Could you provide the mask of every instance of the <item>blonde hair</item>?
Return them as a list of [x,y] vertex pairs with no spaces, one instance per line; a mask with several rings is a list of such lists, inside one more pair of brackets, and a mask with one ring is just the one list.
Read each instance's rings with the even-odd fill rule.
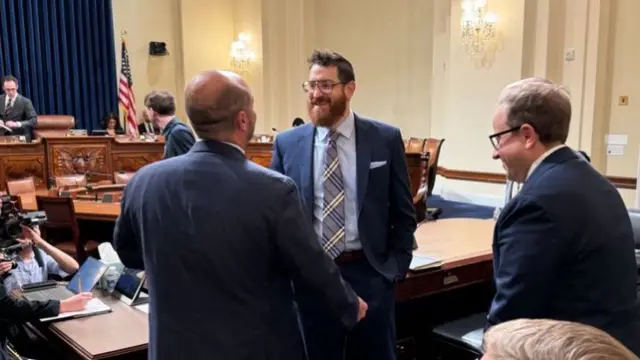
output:
[[484,336],[484,347],[491,360],[640,360],[619,342],[606,333],[593,327],[582,324],[564,321],[546,320],[519,319],[499,324],[489,329]]

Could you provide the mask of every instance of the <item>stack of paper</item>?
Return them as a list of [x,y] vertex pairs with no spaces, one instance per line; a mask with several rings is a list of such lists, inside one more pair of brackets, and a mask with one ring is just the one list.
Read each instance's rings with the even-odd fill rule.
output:
[[414,271],[440,267],[444,263],[440,259],[419,254],[415,252],[413,254],[413,258],[410,265],[410,270]]

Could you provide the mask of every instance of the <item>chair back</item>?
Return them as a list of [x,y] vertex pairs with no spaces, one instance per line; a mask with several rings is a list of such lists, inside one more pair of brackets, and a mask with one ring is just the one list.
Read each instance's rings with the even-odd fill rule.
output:
[[633,230],[634,235],[635,247],[640,250],[640,209],[629,209],[629,214]]
[[136,172],[127,172],[122,171],[118,172],[114,172],[114,183],[117,184],[127,184],[130,179],[132,178],[135,173]]
[[431,196],[434,188],[437,172],[438,163],[442,145],[445,139],[428,138],[424,143],[423,149],[422,153],[430,153],[429,164],[428,184],[428,188],[427,195]]
[[58,176],[54,177],[54,183],[55,187],[59,188],[64,187],[82,187],[87,185],[87,179],[86,175],[82,174],[77,174],[75,175],[70,175]]
[[18,195],[28,193],[35,193],[36,189],[35,186],[35,182],[33,177],[22,178],[24,179],[10,180],[6,181],[6,188],[9,195]]
[[84,246],[80,240],[80,233],[75,211],[74,202],[73,198],[69,197],[43,196],[36,196],[37,210],[44,211],[47,217],[47,222],[43,225],[44,229],[70,229],[72,234],[73,249],[63,250],[68,253],[73,252],[71,255],[75,255],[76,259],[81,263],[86,259],[87,255]]

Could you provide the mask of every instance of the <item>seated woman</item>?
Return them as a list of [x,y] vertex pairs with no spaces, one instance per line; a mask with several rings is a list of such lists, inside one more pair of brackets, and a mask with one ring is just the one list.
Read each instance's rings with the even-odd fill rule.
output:
[[101,122],[102,129],[106,131],[109,136],[114,136],[123,132],[121,128],[119,119],[117,115],[113,113],[110,113],[105,116]]
[[[4,286],[8,294],[22,288],[23,285],[45,281],[52,275],[57,275],[63,278],[74,273],[78,270],[79,266],[78,262],[73,258],[59,249],[43,240],[37,227],[33,229],[27,227],[23,227],[23,236],[18,241],[24,244],[29,243],[36,246],[28,246],[18,253],[14,260],[17,265],[16,269],[11,269],[12,264],[9,262],[0,262],[0,276],[4,277]],[[38,263],[36,256],[36,250],[41,260],[41,264]]]

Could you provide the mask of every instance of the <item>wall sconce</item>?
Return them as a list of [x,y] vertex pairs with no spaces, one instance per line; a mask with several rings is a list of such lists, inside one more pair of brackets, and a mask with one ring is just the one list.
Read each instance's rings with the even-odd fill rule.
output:
[[240,33],[238,36],[238,40],[233,42],[231,45],[231,66],[234,71],[241,73],[249,73],[251,69],[251,65],[256,57],[254,52],[249,49],[250,38],[248,34],[244,33]]
[[461,39],[467,53],[476,63],[485,66],[490,65],[492,61],[496,48],[497,38],[496,24],[497,18],[495,14],[486,11],[486,0],[462,0],[461,29]]

